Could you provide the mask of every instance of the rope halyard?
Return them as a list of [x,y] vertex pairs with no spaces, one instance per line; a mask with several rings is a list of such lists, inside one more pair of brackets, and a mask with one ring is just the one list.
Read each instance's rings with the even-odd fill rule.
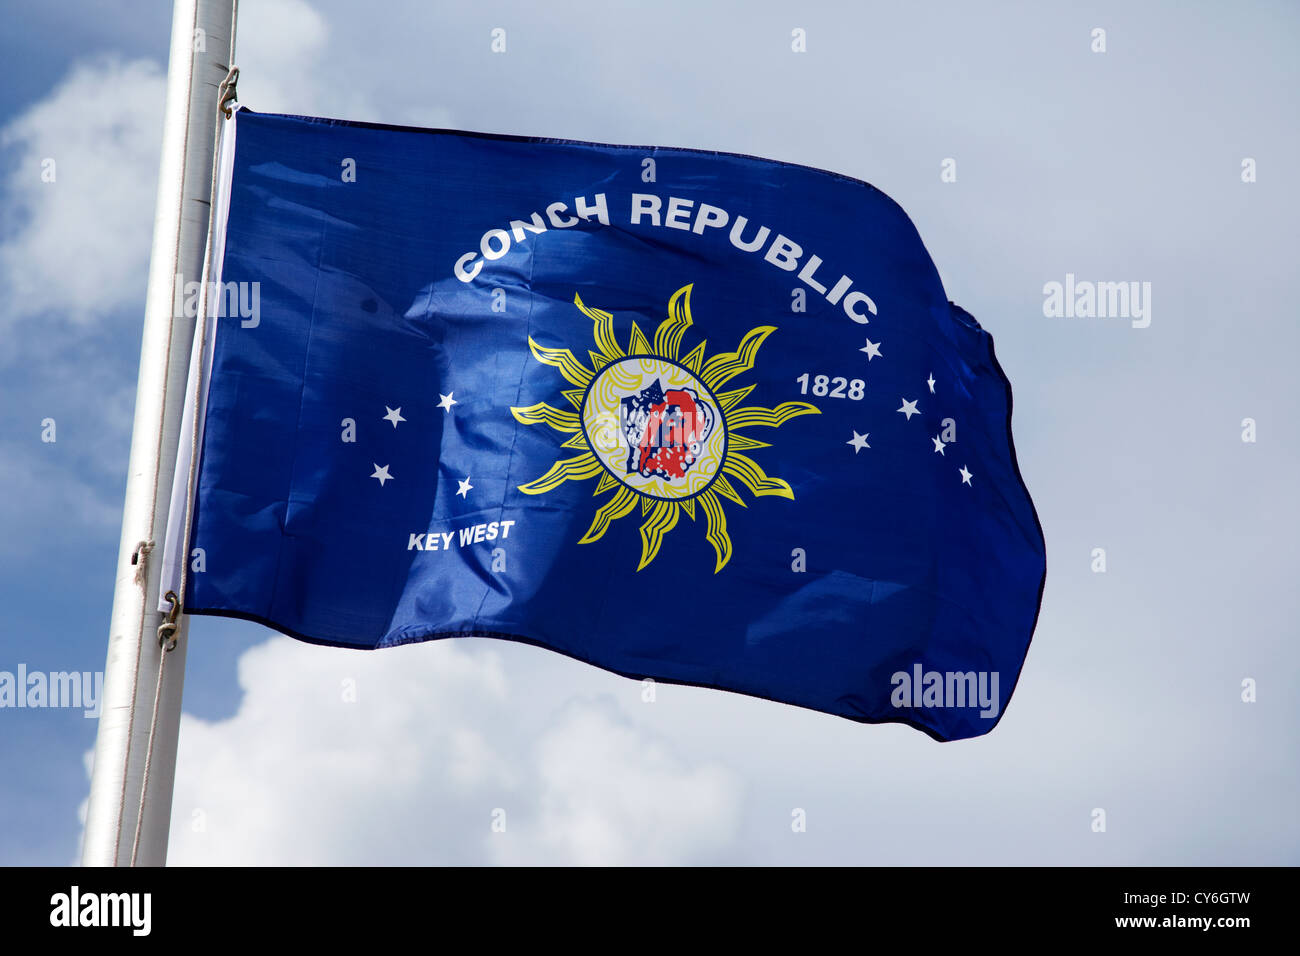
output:
[[[137,641],[133,675],[130,708],[130,722],[127,739],[115,837],[115,859],[120,850],[124,818],[131,746],[138,695],[141,649],[143,642],[144,615],[142,612],[140,633]],[[147,571],[147,560],[156,543],[151,539],[138,542],[134,550],[132,559],[135,566],[134,582],[141,587],[143,593],[142,600],[147,601],[148,592]],[[156,505],[157,485],[155,480],[154,492]],[[137,844],[138,842],[139,824],[137,820]],[[154,508],[150,508],[150,514],[154,514]]]
[[173,591],[169,591],[166,596],[171,605],[167,618],[157,629],[161,650],[146,752],[145,756],[137,817],[137,823],[133,840],[130,862],[131,868],[136,866],[141,837],[143,830],[142,824],[149,781],[166,661],[169,652],[175,649],[177,643],[174,635],[177,627],[176,618],[180,610],[180,603]]

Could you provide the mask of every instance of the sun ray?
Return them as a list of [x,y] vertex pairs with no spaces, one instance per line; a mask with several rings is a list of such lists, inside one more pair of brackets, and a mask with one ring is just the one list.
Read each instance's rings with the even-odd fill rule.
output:
[[759,441],[740,434],[730,434],[728,437],[728,445],[730,449],[737,450],[754,450],[763,448],[772,447],[770,443]]
[[520,423],[528,425],[540,423],[544,423],[559,431],[569,433],[581,431],[580,421],[576,412],[569,412],[554,408],[545,402],[525,407],[512,407],[511,411],[513,415]]
[[714,547],[716,555],[715,573],[719,572],[730,560],[732,553],[732,543],[727,530],[725,513],[721,503],[711,489],[699,495],[701,504],[708,518],[707,539]]
[[724,393],[720,393],[716,396],[722,411],[726,412],[729,411],[752,392],[756,385],[752,385]]
[[682,366],[698,376],[705,352],[707,344],[707,340],[700,342],[681,362]]
[[736,409],[727,415],[727,425],[732,429],[757,426],[778,427],[790,419],[804,414],[820,414],[820,410],[817,406],[803,402],[788,402],[771,409],[754,406]]
[[748,506],[741,496],[730,483],[724,474],[718,473],[715,477],[711,490],[716,489],[717,493],[737,504],[744,508]]
[[737,453],[729,453],[723,465],[723,472],[738,479],[756,496],[778,496],[793,500],[793,492],[788,483],[781,479],[768,477],[758,464],[744,455]]
[[601,476],[596,488],[593,493],[593,496],[598,495],[612,488],[621,486],[617,479],[607,472],[604,472]]
[[560,393],[580,412],[582,408],[583,400],[585,393],[584,389],[576,389],[572,390],[564,390]]
[[595,323],[594,338],[598,347],[607,360],[611,361],[624,357],[624,353],[618,343],[614,333],[613,315],[606,311],[588,307],[584,304],[579,295],[575,293],[574,300],[575,305]]
[[619,491],[601,507],[597,511],[588,530],[578,543],[583,544],[594,542],[604,535],[611,522],[623,517],[634,509],[638,496],[632,489],[622,485]]
[[693,284],[689,284],[676,291],[668,303],[668,317],[659,325],[654,334],[653,349],[656,354],[673,361],[677,361],[680,342],[686,329],[693,322],[690,304],[690,297]]
[[545,474],[532,482],[519,486],[519,490],[527,494],[542,494],[552,490],[567,480],[582,480],[595,477],[605,470],[594,454],[589,451],[580,455],[555,462]]
[[649,355],[653,354],[650,344],[635,321],[632,324],[629,339],[628,356],[644,355]]
[[[563,443],[559,447],[586,450],[590,450],[590,446],[585,435],[580,432],[573,435]],[[754,443],[758,446],[763,446],[763,443]]]
[[708,388],[716,392],[720,386],[743,372],[752,369],[758,350],[768,336],[777,329],[773,326],[760,326],[747,333],[742,340],[736,352],[720,353],[707,361],[700,373],[700,378]]
[[534,357],[540,362],[557,368],[568,382],[585,389],[595,375],[579,362],[568,349],[554,349],[541,346],[529,336],[528,342]]
[[639,529],[642,542],[642,555],[637,570],[640,571],[652,561],[658,553],[664,536],[677,524],[679,509],[677,502],[660,500],[655,505],[650,517]]
[[691,521],[695,521],[695,499],[690,497],[681,499],[679,503],[682,510],[687,514]]
[[593,369],[598,372],[607,365],[609,361],[603,353],[592,350],[588,350],[588,355],[591,360]]

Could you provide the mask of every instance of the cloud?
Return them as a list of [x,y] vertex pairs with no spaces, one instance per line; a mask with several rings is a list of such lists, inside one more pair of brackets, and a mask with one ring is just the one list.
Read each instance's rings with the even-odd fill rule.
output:
[[13,323],[38,317],[82,327],[97,324],[124,306],[142,304],[148,266],[164,93],[164,76],[155,62],[106,59],[77,65],[50,95],[0,129],[0,147],[14,154],[3,187],[3,239],[0,243],[0,280],[7,293],[0,313],[0,331],[8,332]]
[[432,127],[454,126],[452,111],[436,102],[431,102],[420,84],[410,82],[421,71],[412,69],[404,51],[383,58],[384,69],[376,69],[375,49],[392,49],[395,38],[409,39],[409,30],[426,36],[437,32],[439,19],[454,14],[449,10],[432,14],[424,7],[400,12],[386,7],[383,16],[367,16],[368,44],[357,44],[351,34],[333,35],[329,24],[340,19],[338,9],[322,12],[304,0],[270,0],[240,9],[236,59],[241,71],[239,86],[240,101],[254,110],[364,120],[376,120]]
[[741,788],[731,773],[715,764],[692,765],[650,732],[636,727],[607,699],[573,698],[546,719],[509,684],[498,652],[444,641],[368,653],[321,649],[280,637],[246,650],[238,665],[242,704],[230,719],[208,722],[185,714],[181,727],[169,862],[175,864],[331,865],[453,863],[581,864],[690,862],[732,841],[740,818]]
[[554,726],[540,737],[533,753],[537,803],[536,818],[521,839],[493,840],[496,862],[663,865],[697,861],[730,848],[739,830],[741,796],[739,783],[730,772],[716,765],[692,767],[663,740],[655,738],[620,716],[608,698],[570,703]]
[[[162,69],[148,59],[125,62],[110,58],[79,63],[47,96],[0,128],[0,147],[9,161],[0,190],[0,400],[9,412],[0,445],[0,484],[9,492],[0,498],[0,519],[10,532],[0,543],[0,553],[22,551],[35,538],[55,547],[88,534],[110,541],[120,521],[121,489],[131,425],[135,367],[150,251],[164,90]],[[55,420],[57,442],[41,441],[44,420]]]
[[347,97],[355,86],[329,68],[326,52],[329,35],[328,23],[315,8],[302,0],[270,0],[240,7],[235,61],[240,67],[239,93],[241,101],[259,112],[310,113],[339,95]]

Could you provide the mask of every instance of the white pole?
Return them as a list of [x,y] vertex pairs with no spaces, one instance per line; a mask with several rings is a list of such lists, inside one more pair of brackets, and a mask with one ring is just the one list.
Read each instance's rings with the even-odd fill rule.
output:
[[[160,168],[136,402],[101,712],[83,844],[82,865],[130,865],[139,824],[138,865],[164,865],[166,857],[185,662],[185,619],[182,614],[176,649],[167,655],[146,794],[140,814],[146,755],[161,652],[156,632],[164,617],[158,612],[160,568],[195,319],[175,310],[174,281],[200,281],[208,228],[211,179],[218,114],[218,87],[227,75],[236,0],[175,0],[174,6]],[[137,583],[137,544],[155,541],[154,554],[144,556],[144,583]]]

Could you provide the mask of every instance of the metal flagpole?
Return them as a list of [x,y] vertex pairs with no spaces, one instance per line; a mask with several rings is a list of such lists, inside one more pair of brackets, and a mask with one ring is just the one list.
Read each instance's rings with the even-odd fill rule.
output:
[[207,237],[220,86],[231,64],[237,0],[175,0],[174,6],[160,168],[134,420],[104,686],[82,853],[83,865],[163,865],[166,859],[185,661],[185,617],[180,616],[174,651],[161,650],[158,630],[167,617],[158,611],[161,555],[178,446],[195,318],[174,305],[183,298],[174,284],[200,280]]

